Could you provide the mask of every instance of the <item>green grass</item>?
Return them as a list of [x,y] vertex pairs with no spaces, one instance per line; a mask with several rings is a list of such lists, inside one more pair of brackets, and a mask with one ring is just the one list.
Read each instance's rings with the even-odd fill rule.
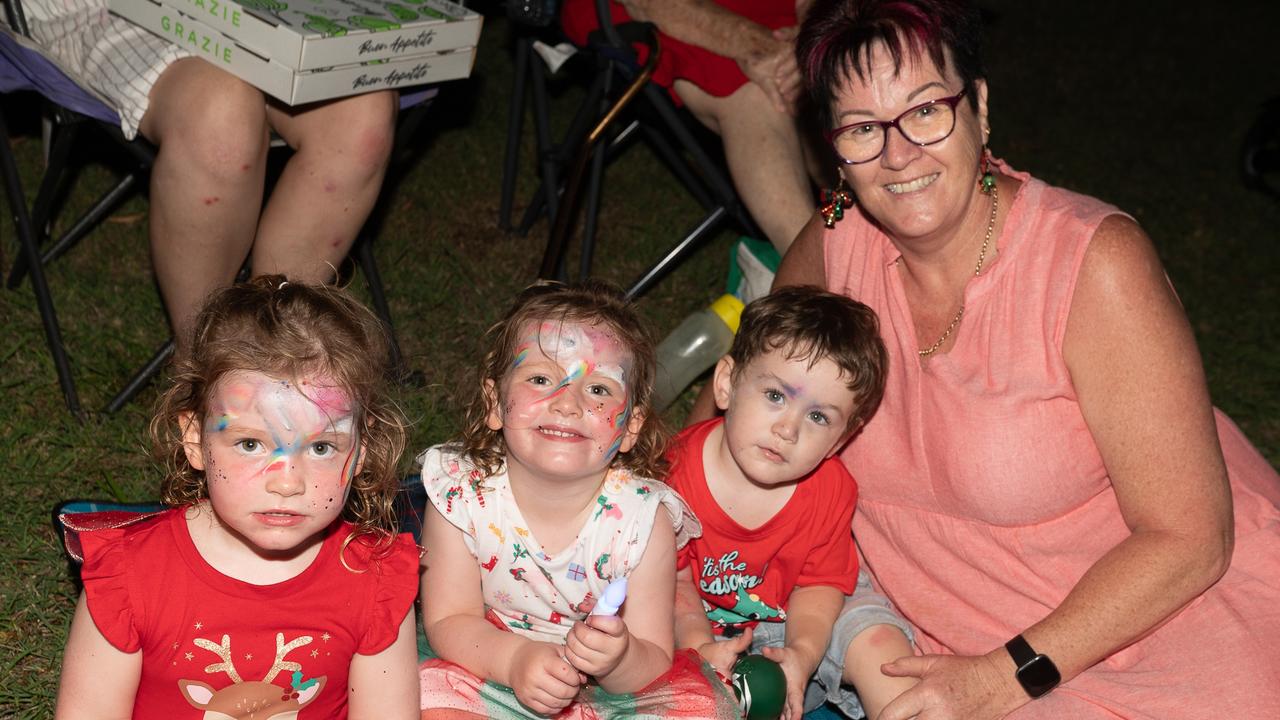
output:
[[[1098,0],[1064,3],[984,1],[989,16],[988,51],[994,152],[1048,181],[1104,198],[1133,214],[1152,236],[1197,333],[1215,402],[1230,413],[1273,464],[1280,461],[1280,282],[1280,204],[1242,188],[1236,173],[1239,142],[1261,102],[1280,92],[1280,67],[1271,56],[1269,29],[1280,25],[1280,7],[1260,0],[1233,5],[1230,15],[1203,7],[1154,9]],[[426,384],[401,390],[401,401],[413,420],[412,449],[445,439],[459,421],[452,392],[469,379],[482,331],[536,271],[547,229],[540,224],[528,238],[499,232],[496,217],[510,78],[508,28],[499,17],[489,17],[473,79],[448,86],[424,132],[416,163],[389,199],[393,211],[376,244],[401,343]],[[52,505],[71,496],[142,500],[153,497],[159,476],[146,456],[145,431],[153,388],[117,415],[78,422],[64,410],[29,286],[0,293],[0,507],[0,544],[7,560],[0,568],[0,718],[49,716],[74,594],[48,520]],[[48,270],[85,405],[99,408],[119,383],[168,336],[146,255],[146,200],[136,199]],[[656,253],[698,219],[697,209],[646,150],[638,147],[608,179],[597,262],[598,275],[626,284]],[[731,232],[718,236],[641,301],[640,307],[659,335],[721,292]],[[36,177],[40,141],[27,98],[4,101],[30,189]],[[7,273],[16,251],[11,224],[0,224],[0,269]],[[570,82],[556,87],[560,122],[579,95]],[[83,176],[84,188],[104,187],[112,171],[93,166]],[[533,192],[532,157],[525,157],[518,204]],[[73,210],[90,195],[79,188],[68,201]],[[679,422],[690,398],[687,394],[670,419]]]

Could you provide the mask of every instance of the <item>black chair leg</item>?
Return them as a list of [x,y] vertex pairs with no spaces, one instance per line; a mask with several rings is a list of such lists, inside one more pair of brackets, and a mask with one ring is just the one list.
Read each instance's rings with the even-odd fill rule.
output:
[[651,287],[676,265],[704,239],[710,235],[731,213],[723,206],[719,206],[711,211],[695,228],[665,254],[660,260],[644,272],[625,292],[626,298],[633,299],[648,291]]
[[[82,416],[82,408],[71,372],[56,313],[39,257],[39,252],[15,160],[7,144],[0,150],[0,168],[21,248],[21,256],[29,267],[32,284],[46,337],[60,385],[68,409],[78,417]],[[0,113],[0,138],[9,138],[7,125]]]
[[505,151],[498,223],[499,228],[503,230],[511,230],[510,219],[517,173],[519,149],[523,126],[525,94],[525,82],[530,64],[530,56],[532,52],[532,42],[527,35],[522,35],[516,40],[515,57],[516,64],[512,91],[509,102],[507,139]]
[[170,337],[151,357],[126,383],[116,395],[110,400],[105,409],[106,414],[114,414],[127,404],[150,382],[156,377],[175,352],[175,341]]
[[372,248],[372,242],[366,237],[362,237],[357,240],[356,248],[356,258],[365,277],[375,311],[384,324],[388,335],[392,368],[393,373],[400,376],[405,370],[403,357],[394,328],[380,273]]

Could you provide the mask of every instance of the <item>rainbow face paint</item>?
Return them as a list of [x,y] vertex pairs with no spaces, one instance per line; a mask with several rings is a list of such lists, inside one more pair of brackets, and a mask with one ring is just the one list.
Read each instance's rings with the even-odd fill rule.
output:
[[616,454],[628,450],[635,439],[629,423],[633,413],[629,379],[634,364],[630,352],[607,327],[576,322],[530,322],[522,331],[522,338],[499,390],[499,402],[490,415],[490,428],[502,430],[509,457],[508,464],[517,474],[524,471],[537,473],[541,477],[599,477],[605,472]]
[[210,395],[209,407],[200,435],[198,462],[189,454],[194,466],[205,471],[212,509],[233,538],[252,546],[257,553],[287,551],[326,529],[340,513],[359,465],[361,447],[355,427],[354,406],[349,394],[326,379],[308,376],[292,382],[256,372],[236,371],[221,378]]

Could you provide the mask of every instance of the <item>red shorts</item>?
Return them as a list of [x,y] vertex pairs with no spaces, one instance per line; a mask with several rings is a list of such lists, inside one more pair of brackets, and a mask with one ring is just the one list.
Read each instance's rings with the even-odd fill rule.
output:
[[[676,78],[687,80],[712,96],[723,97],[730,95],[748,81],[736,61],[675,39],[660,33],[661,57],[652,77],[659,85],[671,89]],[[716,4],[771,29],[796,25],[795,0],[715,0]],[[561,13],[562,28],[571,41],[580,46],[585,46],[587,35],[598,27],[594,0],[566,0]],[[631,20],[626,11],[618,2],[610,2],[612,20],[615,25]],[[641,46],[639,62],[644,62],[647,51]],[[680,99],[672,92],[673,100],[679,105]]]

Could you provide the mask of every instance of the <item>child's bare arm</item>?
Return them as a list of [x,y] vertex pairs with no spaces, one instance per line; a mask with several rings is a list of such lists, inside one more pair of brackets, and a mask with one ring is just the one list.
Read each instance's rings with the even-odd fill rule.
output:
[[750,648],[752,633],[750,628],[737,637],[721,641],[716,641],[698,591],[695,586],[690,567],[677,571],[676,579],[675,622],[676,648],[693,648],[726,679],[732,676],[732,668],[739,654]]
[[89,612],[83,592],[77,603],[65,652],[55,714],[55,718],[66,719],[91,717],[105,719],[130,718],[141,673],[142,659],[140,651],[125,653],[111,645],[98,629]]
[[881,672],[881,664],[914,654],[911,643],[904,633],[897,626],[880,624],[871,626],[854,636],[846,653],[842,680],[854,686],[868,718],[874,720],[888,703],[918,682],[916,677],[890,677]]
[[400,627],[396,640],[387,648],[373,655],[356,654],[352,659],[348,680],[349,717],[353,720],[363,720],[367,718],[408,719],[420,717],[419,702],[419,677],[417,671],[417,656],[414,612],[411,607]]
[[805,688],[825,654],[833,627],[844,601],[844,595],[838,588],[822,585],[798,587],[790,595],[787,611],[785,647],[781,648],[764,648],[764,655],[781,665],[786,677],[787,689],[787,701],[783,717],[798,719],[803,713],[803,702]]
[[[673,526],[666,512],[659,509],[642,559],[628,579],[628,595],[618,618],[591,616],[589,625],[579,623],[571,630],[567,647],[570,659],[578,669],[593,675],[604,690],[616,694],[635,692],[643,688],[671,667],[674,642],[674,620],[672,606],[675,590],[675,555]],[[583,661],[589,662],[595,667],[588,667]]]
[[424,629],[433,650],[443,659],[457,664],[480,677],[512,688],[521,702],[539,713],[553,714],[567,705],[577,693],[578,673],[560,658],[555,646],[534,641],[514,633],[498,630],[485,619],[480,569],[464,542],[461,531],[448,522],[433,505],[428,504],[423,529],[423,543],[426,553],[421,589]]
[[691,569],[686,567],[677,571],[676,578],[674,627],[675,631],[675,647],[680,648],[697,648],[706,643],[713,642],[714,638],[710,622],[707,618],[701,598],[694,584]]

